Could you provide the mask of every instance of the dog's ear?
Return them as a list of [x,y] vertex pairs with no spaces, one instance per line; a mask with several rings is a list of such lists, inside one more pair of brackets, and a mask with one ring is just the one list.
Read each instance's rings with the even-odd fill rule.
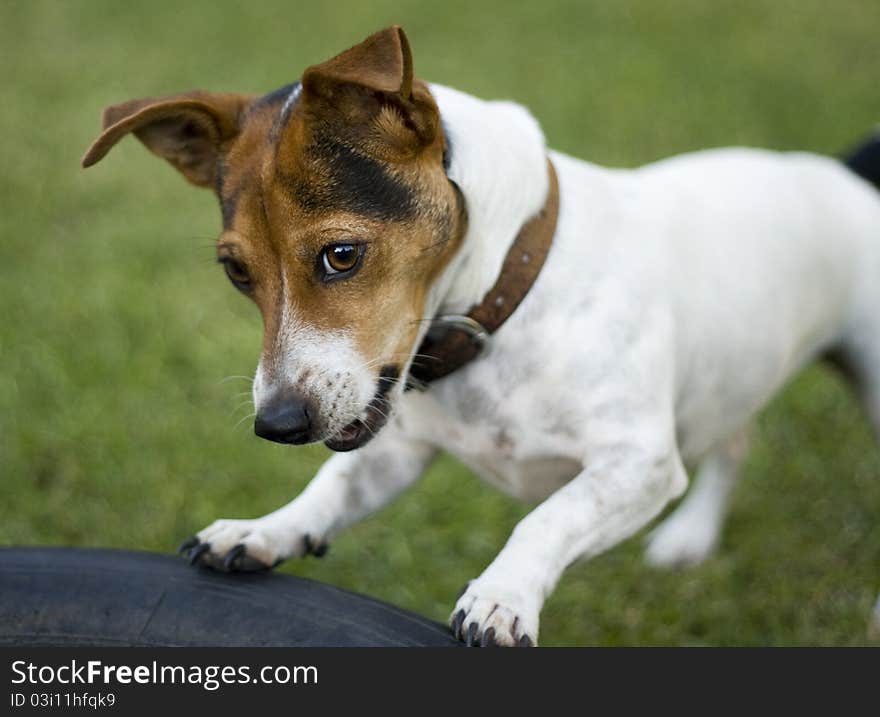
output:
[[393,26],[371,36],[359,44],[323,63],[309,67],[301,78],[305,104],[318,107],[315,115],[323,118],[334,117],[342,124],[353,128],[360,124],[369,124],[369,135],[383,134],[395,144],[429,145],[438,135],[439,114],[435,103],[424,83],[414,78],[412,54],[407,37],[400,26]]
[[229,141],[238,134],[240,117],[253,98],[246,95],[212,93],[195,91],[162,98],[149,98],[133,100],[106,108],[102,116],[102,133],[86,152],[82,160],[82,167],[88,167],[100,161],[118,141],[132,131],[149,150],[168,161],[192,183],[202,187],[214,187],[219,159]]

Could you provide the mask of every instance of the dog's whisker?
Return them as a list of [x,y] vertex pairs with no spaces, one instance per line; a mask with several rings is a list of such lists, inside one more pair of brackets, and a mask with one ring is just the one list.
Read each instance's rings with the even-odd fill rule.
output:
[[405,352],[395,352],[370,360],[369,360],[357,366],[355,370],[366,368],[370,368],[376,365],[382,364],[397,357],[409,358],[412,354]]
[[426,253],[444,245],[447,244],[451,237],[446,237],[436,242],[432,243],[421,249],[421,253]]
[[244,416],[236,422],[232,429],[233,431],[237,429],[243,422],[251,418],[256,416],[256,412],[250,412],[249,414]]
[[382,357],[370,360],[357,366],[355,370],[370,368],[376,365],[382,364],[396,357],[402,357],[415,360],[419,358],[434,361],[438,360],[437,357],[425,354],[401,352],[395,352]]
[[242,375],[231,375],[222,379],[217,383],[221,384],[226,383],[233,380],[245,380],[251,383],[254,381],[253,377]]
[[235,406],[232,410],[232,412],[239,410],[244,407],[249,406],[253,406],[253,405],[252,401],[248,400],[241,402]]
[[411,387],[419,391],[422,391],[426,389],[428,385],[425,381],[411,377],[409,377],[408,382]]
[[239,404],[233,408],[229,412],[229,416],[233,417],[241,411],[247,409],[255,412],[255,408],[252,402],[248,401]]
[[371,436],[375,437],[376,433],[372,430],[367,422],[359,418],[357,421],[360,424],[371,434]]
[[240,422],[247,419],[249,415],[254,416],[256,415],[254,411],[250,411],[238,415],[242,415],[242,417],[236,420],[236,416],[239,412],[232,413],[229,417],[230,419],[235,421],[234,425],[238,426]]
[[378,408],[374,405],[369,410],[374,411],[380,415],[387,420],[388,420],[390,416]]
[[[197,251],[212,250],[216,250],[216,236],[204,235],[189,235],[181,240],[184,241],[189,245],[191,249]],[[188,244],[194,241],[209,241],[209,244]]]

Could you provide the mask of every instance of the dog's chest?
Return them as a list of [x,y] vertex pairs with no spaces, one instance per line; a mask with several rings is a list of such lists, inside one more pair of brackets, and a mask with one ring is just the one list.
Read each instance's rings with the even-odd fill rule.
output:
[[540,418],[543,411],[551,418],[551,404],[543,405],[532,387],[515,381],[513,376],[490,371],[468,371],[465,376],[433,386],[425,393],[407,395],[406,408],[399,417],[407,434],[438,446],[457,457],[487,482],[510,494],[525,500],[542,500],[574,477],[582,468],[581,463],[566,455],[564,431],[555,433],[552,426]]

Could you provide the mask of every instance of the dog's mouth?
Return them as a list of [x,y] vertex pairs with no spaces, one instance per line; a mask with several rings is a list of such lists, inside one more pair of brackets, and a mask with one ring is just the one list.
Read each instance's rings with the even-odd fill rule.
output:
[[338,452],[345,452],[359,448],[371,440],[385,424],[389,418],[391,406],[388,396],[399,375],[399,370],[397,366],[384,366],[380,373],[375,394],[366,409],[364,415],[349,423],[331,437],[324,441],[325,445],[332,450]]

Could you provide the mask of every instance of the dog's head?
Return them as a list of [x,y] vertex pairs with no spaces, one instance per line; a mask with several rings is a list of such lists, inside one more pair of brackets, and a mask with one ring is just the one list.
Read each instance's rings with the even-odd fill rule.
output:
[[326,62],[306,69],[300,82],[262,97],[202,92],[136,100],[107,108],[103,116],[104,131],[84,156],[84,167],[96,163],[124,136],[132,131],[151,151],[170,162],[194,185],[214,189],[220,201],[224,226],[217,245],[218,258],[233,285],[259,305],[264,323],[263,346],[254,384],[257,435],[288,444],[322,440],[334,450],[351,450],[365,443],[382,427],[397,395],[420,335],[430,291],[459,246],[465,226],[462,196],[444,172],[446,146],[437,106],[426,85],[414,77],[411,53],[404,31],[393,26]]

